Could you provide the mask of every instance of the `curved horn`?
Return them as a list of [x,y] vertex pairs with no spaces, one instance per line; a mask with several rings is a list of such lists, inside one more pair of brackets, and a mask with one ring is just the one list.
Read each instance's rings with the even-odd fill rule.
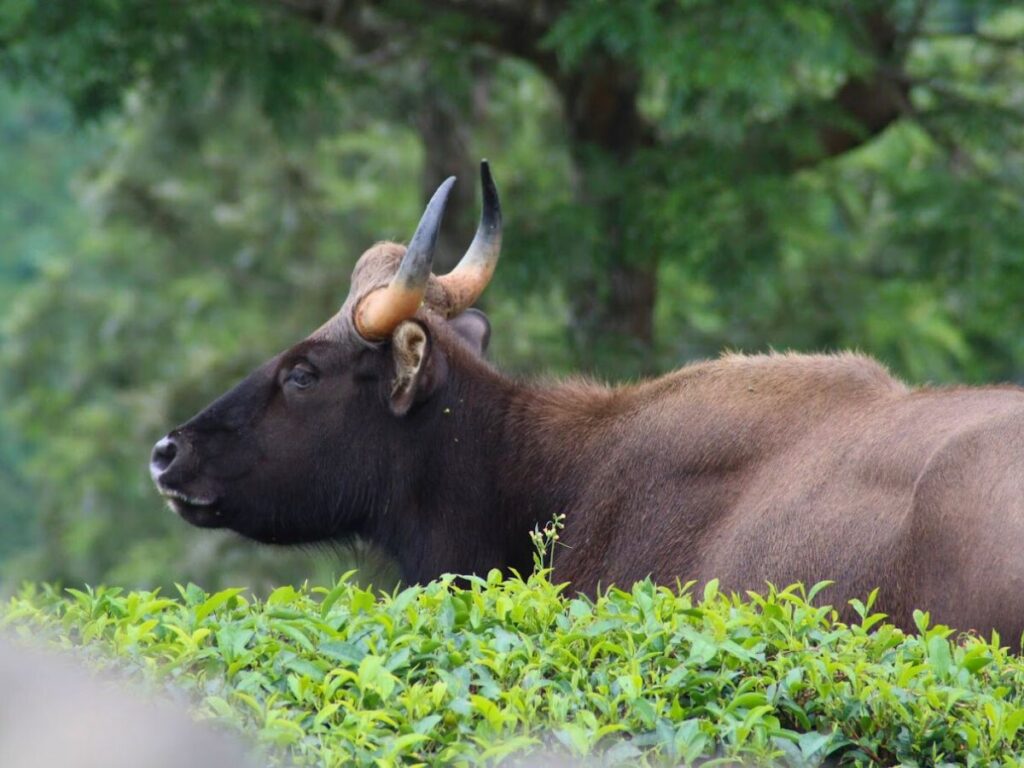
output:
[[379,341],[389,337],[398,324],[412,316],[422,303],[431,273],[433,254],[442,218],[455,177],[449,177],[440,186],[430,200],[403,257],[398,271],[387,286],[373,290],[360,300],[353,314],[357,332],[364,338],[371,341]]
[[446,292],[449,302],[449,318],[457,315],[472,305],[484,290],[492,277],[500,255],[502,236],[502,220],[499,197],[487,160],[482,160],[481,165],[481,174],[483,205],[480,222],[473,240],[466,253],[452,271],[438,280]]

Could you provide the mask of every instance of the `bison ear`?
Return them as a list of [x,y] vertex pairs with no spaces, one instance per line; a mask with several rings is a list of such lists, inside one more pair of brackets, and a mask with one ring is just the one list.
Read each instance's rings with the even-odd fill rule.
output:
[[491,333],[491,325],[486,315],[478,309],[470,308],[448,322],[459,337],[479,356],[483,356],[487,349]]
[[409,320],[401,323],[394,331],[392,337],[392,351],[395,368],[395,376],[390,393],[390,408],[396,416],[405,416],[415,403],[425,399],[433,393],[441,379],[443,366],[432,355],[432,341],[426,328],[419,321]]

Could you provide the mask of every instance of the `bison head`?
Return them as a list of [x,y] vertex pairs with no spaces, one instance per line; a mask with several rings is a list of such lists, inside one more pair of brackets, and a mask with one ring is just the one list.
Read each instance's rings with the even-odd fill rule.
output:
[[441,219],[454,178],[447,179],[432,197],[408,247],[382,242],[363,254],[354,269],[349,296],[337,314],[306,339],[275,356],[200,413],[158,441],[151,454],[150,473],[160,493],[183,519],[200,527],[224,527],[263,542],[296,543],[343,537],[360,532],[371,513],[384,513],[400,488],[417,483],[417,468],[428,464],[429,433],[440,412],[439,395],[449,384],[452,357],[483,354],[490,330],[484,314],[467,309],[484,289],[496,266],[501,243],[501,216],[497,192],[485,160],[482,166],[483,212],[477,233],[466,254],[451,273],[436,278],[430,268]]

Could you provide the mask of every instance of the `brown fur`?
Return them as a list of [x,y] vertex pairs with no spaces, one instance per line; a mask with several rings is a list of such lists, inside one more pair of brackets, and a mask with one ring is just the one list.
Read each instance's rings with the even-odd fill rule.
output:
[[[738,590],[831,579],[837,582],[826,595],[838,605],[880,587],[882,607],[907,627],[913,607],[932,609],[934,618],[962,628],[997,629],[1016,642],[1024,626],[1024,556],[1024,392],[1015,387],[912,390],[890,376],[877,362],[857,355],[729,355],[712,362],[698,363],[648,383],[611,390],[574,382],[554,389],[520,392],[507,431],[522,438],[512,483],[533,486],[522,502],[533,505],[532,517],[565,512],[567,525],[555,561],[557,577],[588,593],[610,583],[627,584],[649,575],[661,582],[718,579],[728,588]],[[558,505],[544,504],[544,486],[562,491]]]

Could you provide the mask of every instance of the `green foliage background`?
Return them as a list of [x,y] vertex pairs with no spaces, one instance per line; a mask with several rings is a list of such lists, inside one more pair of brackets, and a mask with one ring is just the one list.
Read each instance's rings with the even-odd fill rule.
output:
[[[242,582],[259,588],[339,569],[337,556],[254,548],[227,536],[190,532],[163,508],[150,487],[145,464],[153,442],[263,360],[319,325],[341,303],[356,256],[376,239],[406,239],[421,210],[425,169],[440,150],[424,131],[424,109],[443,109],[458,119],[467,158],[490,157],[507,210],[505,258],[484,302],[494,324],[493,358],[519,373],[587,371],[611,379],[634,378],[728,349],[862,349],[914,383],[1018,381],[1024,377],[1021,294],[1024,265],[1024,12],[1019,3],[935,2],[608,3],[597,0],[534,4],[546,27],[516,56],[495,21],[483,23],[471,13],[488,2],[341,4],[338,17],[316,16],[320,3],[185,2],[180,4],[6,0],[0,6],[0,382],[0,555],[7,577],[150,586],[191,579],[211,588]],[[875,133],[835,112],[836,89],[881,67],[860,21],[882,12],[898,31],[898,86],[907,88],[899,116]],[[628,74],[646,137],[622,152],[574,122],[575,86],[608,65]],[[653,337],[627,336],[599,316],[615,303],[616,281],[633,269],[654,275]],[[821,152],[821,127],[847,127],[856,138],[843,152]],[[356,552],[372,579],[388,581],[387,566]],[[518,4],[493,2],[510,15]]]

